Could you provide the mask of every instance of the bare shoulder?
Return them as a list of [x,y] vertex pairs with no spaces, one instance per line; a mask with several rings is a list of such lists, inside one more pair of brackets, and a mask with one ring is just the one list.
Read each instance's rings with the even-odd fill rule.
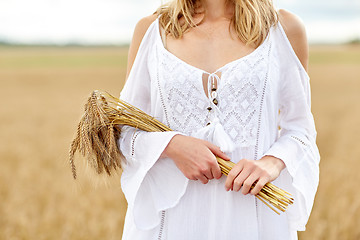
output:
[[134,62],[137,53],[142,40],[147,30],[152,23],[156,20],[157,16],[158,15],[155,14],[148,16],[141,19],[136,25],[133,35],[132,41],[130,45],[128,54],[127,75],[126,79],[127,78]]
[[140,43],[150,25],[156,20],[157,16],[156,14],[152,14],[152,15],[145,17],[139,20],[138,23],[137,23],[134,31],[133,40],[140,40]]
[[280,9],[279,12],[279,20],[284,29],[285,32],[297,56],[302,64],[306,70],[308,69],[309,49],[306,32],[305,27],[301,19],[294,14],[286,10]]

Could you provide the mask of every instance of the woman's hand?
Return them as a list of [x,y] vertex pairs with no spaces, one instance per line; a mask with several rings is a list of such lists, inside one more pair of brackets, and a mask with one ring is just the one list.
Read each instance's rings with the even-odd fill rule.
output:
[[216,159],[216,156],[223,158],[225,160],[231,160],[228,156],[220,150],[220,148],[214,145],[207,141],[187,136],[179,135],[175,135],[164,150],[163,155],[172,159],[180,170],[188,179],[193,180],[200,180],[204,184],[208,183],[209,180],[214,178],[219,179],[221,176],[221,171]]
[[[245,195],[249,193],[253,195],[258,194],[265,184],[274,180],[279,176],[281,171],[286,167],[283,161],[279,159],[272,156],[265,156],[258,161],[244,159],[240,160],[231,171],[230,171],[226,180],[225,187],[227,191],[231,190],[235,191],[239,191],[242,186],[242,190],[241,192]],[[251,187],[256,181],[255,187],[252,190]]]

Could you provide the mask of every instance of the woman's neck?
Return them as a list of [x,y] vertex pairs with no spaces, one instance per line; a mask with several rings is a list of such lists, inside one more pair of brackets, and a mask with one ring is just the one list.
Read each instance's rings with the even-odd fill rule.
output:
[[203,0],[201,1],[202,5],[203,10],[204,8],[205,15],[208,20],[216,20],[220,18],[226,18],[230,16],[231,18],[233,10],[233,4],[229,2],[231,1],[225,0]]

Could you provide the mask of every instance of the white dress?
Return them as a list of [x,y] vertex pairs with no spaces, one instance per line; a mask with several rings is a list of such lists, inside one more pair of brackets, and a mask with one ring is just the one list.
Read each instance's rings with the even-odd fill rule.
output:
[[[149,133],[124,126],[119,142],[121,150],[126,158],[121,179],[122,188],[128,203],[123,235],[124,240],[164,240],[198,240],[269,239],[280,240],[297,239],[296,231],[304,230],[311,211],[318,184],[319,170],[318,166],[320,157],[316,144],[316,132],[310,106],[310,94],[309,77],[296,56],[280,24],[272,28],[264,42],[251,54],[227,64],[213,73],[208,73],[186,63],[165,49],[162,43],[158,20],[155,20],[146,32],[139,49],[132,69],[120,97],[158,119],[172,128],[175,132]],[[279,216],[250,194],[245,196],[239,192],[227,192],[224,187],[225,175],[204,185],[199,181],[188,180],[175,165],[171,159],[159,157],[175,133],[203,138],[216,144],[230,156],[232,161],[236,162],[243,158],[258,160],[265,155],[272,155],[285,161],[286,167],[273,183],[293,194],[296,203]],[[202,83],[203,74],[208,74],[209,80],[216,78],[215,73],[222,75],[218,80],[217,97],[219,102],[216,107],[205,94]],[[209,113],[207,109],[210,105],[215,109]]]

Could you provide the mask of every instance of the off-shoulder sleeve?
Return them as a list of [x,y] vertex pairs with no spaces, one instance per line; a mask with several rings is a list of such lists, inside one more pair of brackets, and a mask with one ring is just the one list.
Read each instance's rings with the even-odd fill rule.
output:
[[[123,171],[121,178],[122,189],[127,200],[128,204],[128,211],[132,211],[133,220],[137,228],[141,230],[148,230],[157,226],[160,222],[161,211],[169,208],[175,206],[185,191],[187,184],[187,180],[177,168],[172,160],[168,158],[161,158],[161,155],[170,141],[178,132],[146,132],[123,125],[119,142],[120,149],[126,160],[122,163]],[[121,99],[135,106],[150,115],[152,115],[153,106],[155,105],[151,89],[151,75],[149,71],[149,57],[150,51],[153,47],[158,33],[157,19],[148,29],[141,43],[131,71],[124,87],[120,95]]]
[[292,48],[280,24],[279,25],[277,43],[279,47],[279,58],[281,58],[279,100],[280,107],[279,125],[281,129],[277,140],[264,155],[270,155],[283,160],[286,165],[286,173],[291,176],[293,190],[293,194],[295,198],[295,204],[288,209],[287,214],[289,221],[290,228],[299,231],[303,231],[308,220],[313,205],[315,194],[317,190],[319,178],[319,165],[320,157],[316,142],[316,132],[314,120],[311,110],[310,86],[309,77]]

